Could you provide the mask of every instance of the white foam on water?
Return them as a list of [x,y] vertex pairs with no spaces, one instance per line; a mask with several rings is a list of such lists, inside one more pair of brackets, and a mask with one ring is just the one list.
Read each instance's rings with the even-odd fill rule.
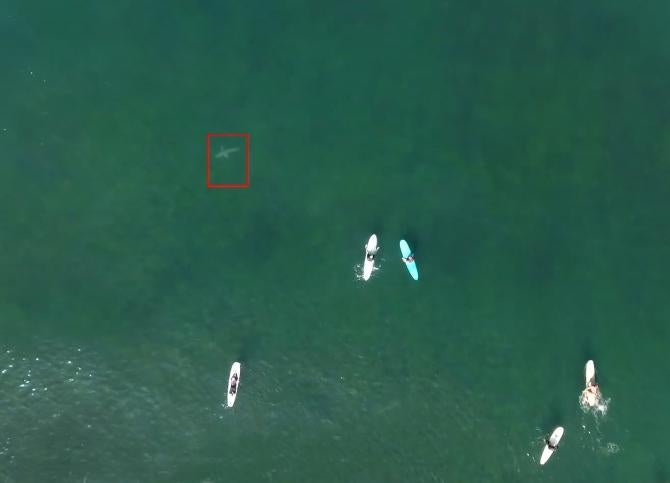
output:
[[606,399],[601,396],[599,403],[594,406],[587,405],[582,398],[581,392],[578,398],[580,407],[585,414],[593,414],[597,418],[603,418],[607,414],[611,400],[611,398]]
[[363,264],[359,263],[355,265],[354,266],[353,268],[355,279],[359,281],[363,281]]
[[603,449],[603,453],[607,455],[611,455],[618,454],[621,450],[621,448],[617,444],[612,442],[608,442],[602,449]]
[[580,397],[580,406],[584,415],[581,426],[585,439],[583,444],[592,451],[607,456],[611,456],[621,453],[621,448],[617,443],[610,441],[605,441],[604,431],[601,429],[601,425],[605,423],[610,403],[612,398],[602,398],[599,404],[593,407],[587,405],[581,404],[581,395]]
[[382,258],[377,258],[373,267],[373,271],[372,272],[373,274],[378,271],[381,270],[383,264],[385,260]]
[[[353,268],[355,279],[359,281],[364,281],[363,276],[363,263],[356,263]],[[370,279],[374,276],[377,271],[381,269],[383,264],[385,263],[385,259],[377,255],[375,261]]]

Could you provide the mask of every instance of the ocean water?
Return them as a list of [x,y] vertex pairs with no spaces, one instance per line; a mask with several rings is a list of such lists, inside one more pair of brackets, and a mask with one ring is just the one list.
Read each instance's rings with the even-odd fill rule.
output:
[[[532,2],[528,1],[320,2],[121,1],[105,3],[0,1],[0,338],[0,482],[26,482],[654,482],[670,481],[668,331],[670,159],[670,51],[668,2]],[[205,134],[228,132],[251,134],[251,185],[247,190],[205,189]],[[584,362],[594,358],[607,407],[605,414],[585,412],[579,407]],[[364,243],[373,231],[381,240],[377,269],[368,283],[360,280]],[[538,466],[544,438],[559,423],[566,428],[562,446],[545,467]],[[225,408],[227,374],[234,360],[242,361],[240,392],[234,409]],[[398,241],[403,237],[414,247],[421,280],[412,281],[400,260]],[[241,156],[215,162],[218,177],[239,176]]]

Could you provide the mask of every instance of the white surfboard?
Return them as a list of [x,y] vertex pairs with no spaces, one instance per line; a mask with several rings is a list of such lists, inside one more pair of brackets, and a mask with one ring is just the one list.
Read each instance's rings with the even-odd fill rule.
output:
[[[234,362],[231,368],[229,376],[227,396],[227,403],[228,407],[232,407],[234,405],[238,391],[239,391],[240,379],[241,366],[239,362]],[[235,386],[233,383],[236,376]]]
[[372,234],[365,246],[365,256],[363,268],[363,279],[367,281],[370,277],[372,273],[374,266],[374,258],[379,248],[377,245],[377,238],[375,234]]
[[557,447],[564,433],[564,428],[560,426],[555,428],[552,434],[549,439],[549,444],[545,444],[541,457],[540,461],[540,465],[544,465],[549,459],[557,449]]
[[591,385],[595,385],[595,366],[593,360],[588,360],[585,366],[585,386],[587,387]]

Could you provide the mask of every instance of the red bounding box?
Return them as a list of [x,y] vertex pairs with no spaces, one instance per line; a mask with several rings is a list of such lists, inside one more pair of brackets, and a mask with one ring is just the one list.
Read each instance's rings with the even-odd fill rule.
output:
[[208,133],[206,137],[206,182],[208,188],[248,188],[250,176],[250,135],[246,133]]

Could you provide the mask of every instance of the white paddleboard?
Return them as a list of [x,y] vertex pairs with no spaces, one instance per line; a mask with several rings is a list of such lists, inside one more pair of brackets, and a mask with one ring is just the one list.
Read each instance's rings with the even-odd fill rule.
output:
[[377,245],[377,238],[375,234],[372,234],[365,246],[365,256],[363,268],[363,279],[367,281],[370,277],[372,273],[374,266],[374,258],[379,248]]
[[[228,407],[232,407],[234,405],[238,391],[239,391],[241,366],[239,362],[234,362],[231,368],[229,376],[227,396],[227,403]],[[237,376],[236,384],[233,386],[234,376]]]
[[595,366],[593,360],[588,360],[585,366],[585,386],[587,387],[591,385],[595,385]]
[[541,457],[540,461],[540,465],[544,465],[549,459],[556,450],[559,443],[564,433],[564,428],[560,426],[555,428],[552,434],[549,439],[549,444],[545,444]]

